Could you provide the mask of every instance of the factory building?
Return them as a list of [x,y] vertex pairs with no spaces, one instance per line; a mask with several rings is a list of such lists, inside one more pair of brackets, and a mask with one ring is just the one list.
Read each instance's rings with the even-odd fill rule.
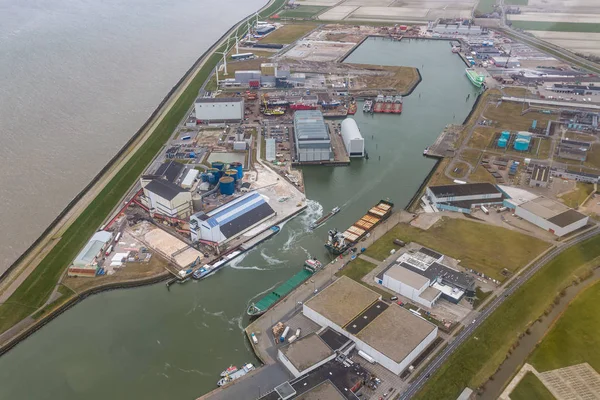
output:
[[73,261],[72,265],[68,268],[68,276],[95,277],[98,267],[98,260],[104,256],[104,252],[109,246],[112,240],[112,233],[105,231],[99,231],[95,233]]
[[431,31],[435,34],[444,35],[482,35],[482,30],[481,26],[471,25],[468,20],[460,21],[445,21],[441,20],[437,23],[429,22],[427,30]]
[[341,133],[345,147],[349,157],[364,157],[365,150],[364,149],[364,139],[362,136],[355,120],[351,118],[346,118],[341,124]]
[[314,333],[310,334],[300,338],[286,346],[283,347],[278,350],[278,358],[289,371],[297,378],[308,373],[335,358],[336,354],[318,334]]
[[466,213],[471,213],[471,208],[486,205],[502,204],[503,198],[503,194],[497,187],[490,183],[470,183],[468,184],[462,184],[433,186],[427,187],[425,196],[433,206],[434,210],[445,210]]
[[276,160],[276,139],[272,138],[269,138],[265,140],[266,144],[266,150],[265,157],[266,161],[272,162]]
[[221,122],[241,122],[244,118],[244,99],[241,97],[232,97],[230,98],[198,98],[195,102],[195,107],[196,119],[204,123]]
[[494,64],[496,67],[509,68],[516,68],[520,67],[520,63],[518,59],[514,57],[496,56],[492,56],[494,57],[490,57],[490,59]]
[[506,194],[506,198],[503,204],[510,209],[517,216],[559,237],[564,236],[587,225],[589,217],[574,210],[561,203],[551,199],[531,193],[521,189],[505,186],[498,186]]
[[181,187],[185,189],[189,189],[192,187],[198,176],[200,171],[195,169],[190,169],[186,174],[181,183]]
[[566,139],[561,139],[559,146],[558,153],[558,157],[582,162],[586,161],[588,152],[591,148],[592,143],[583,141],[579,141]]
[[473,278],[461,272],[442,264],[444,257],[443,255],[425,247],[421,247],[416,253],[403,253],[385,269],[374,278],[375,282],[382,285],[407,298],[431,309],[440,297],[456,304],[466,295],[472,297],[475,293],[475,282]]
[[330,161],[333,157],[329,133],[321,112],[314,110],[295,111],[294,118],[295,145],[296,155],[296,160],[300,162],[309,162]]
[[191,215],[192,211],[192,194],[187,190],[165,179],[160,178],[147,181],[142,177],[141,184],[142,182],[143,193],[140,197],[142,204],[147,207],[151,214],[156,213],[171,218],[185,219]]
[[142,187],[146,184],[155,179],[163,179],[168,181],[172,183],[177,183],[184,168],[184,164],[173,161],[166,161],[158,167],[158,169],[152,174],[144,175],[141,177]]
[[191,238],[193,242],[203,240],[222,244],[240,235],[273,216],[275,212],[267,202],[263,196],[256,192],[249,192],[207,213],[201,212],[194,214],[190,217],[190,224]]
[[309,300],[303,304],[303,314],[316,323],[324,327],[328,327],[355,342],[357,349],[367,354],[377,362],[395,374],[399,374],[408,367],[437,337],[437,327],[424,319],[397,305],[383,302],[379,294],[347,277],[343,276]]
[[569,179],[587,183],[600,183],[600,175],[581,171],[558,169],[551,169],[551,175],[559,177],[565,179]]
[[530,187],[547,187],[549,182],[550,174],[550,168],[547,166],[538,165],[534,165],[529,184]]

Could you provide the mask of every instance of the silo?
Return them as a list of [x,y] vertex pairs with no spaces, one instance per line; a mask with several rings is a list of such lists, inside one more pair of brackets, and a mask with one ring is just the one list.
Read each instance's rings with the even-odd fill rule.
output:
[[193,209],[195,212],[202,210],[202,197],[200,194],[196,193],[194,193],[192,197],[192,201]]
[[506,148],[507,144],[507,139],[502,137],[498,140],[497,144],[499,148]]
[[235,183],[236,180],[237,182],[237,177],[238,171],[235,169],[228,169],[224,172],[225,176],[229,176],[233,178]]
[[518,139],[516,139],[514,143],[514,149],[518,151],[527,151],[529,147],[529,140],[520,138]]
[[215,169],[223,170],[225,165],[223,162],[219,161],[216,161],[211,163],[212,168],[217,168]]
[[233,178],[229,176],[223,176],[219,181],[219,189],[221,194],[224,195],[233,195],[235,190],[235,183]]
[[235,169],[237,172],[237,179],[239,180],[243,178],[243,164],[239,162],[233,162],[232,164],[231,162],[230,168]]
[[202,173],[201,176],[201,181],[204,182],[209,182],[209,177],[208,173]]

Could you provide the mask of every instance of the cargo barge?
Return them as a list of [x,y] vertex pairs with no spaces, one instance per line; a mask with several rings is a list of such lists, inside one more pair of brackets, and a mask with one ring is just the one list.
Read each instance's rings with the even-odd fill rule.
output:
[[317,259],[309,259],[304,263],[304,268],[292,277],[255,303],[251,303],[247,310],[247,314],[251,317],[257,317],[265,313],[269,309],[275,305],[284,298],[292,291],[306,281],[315,273],[322,268],[322,264]]
[[327,214],[323,216],[314,222],[310,225],[310,228],[314,230],[324,223],[329,219],[340,211],[340,207],[335,207]]
[[328,231],[328,238],[325,246],[332,254],[337,255],[342,254],[349,249],[366,236],[378,225],[387,219],[391,215],[394,204],[388,200],[381,200],[378,204],[370,209],[367,214],[342,233],[335,229]]

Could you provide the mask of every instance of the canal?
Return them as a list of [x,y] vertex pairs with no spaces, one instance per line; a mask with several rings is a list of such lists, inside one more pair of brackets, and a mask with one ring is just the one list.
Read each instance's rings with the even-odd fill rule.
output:
[[[363,115],[361,103],[355,118],[365,139],[370,160],[353,160],[348,167],[304,167],[307,196],[310,200],[308,211],[285,224],[279,234],[206,280],[173,286],[168,292],[163,284],[134,289],[112,291],[91,297],[56,319],[0,359],[0,398],[28,399],[103,399],[108,398],[193,399],[215,388],[219,372],[231,364],[256,361],[242,331],[248,320],[244,312],[249,303],[298,271],[309,254],[329,261],[323,245],[327,230],[333,227],[344,229],[359,218],[381,198],[390,198],[399,209],[406,205],[434,165],[434,161],[421,156],[423,149],[434,141],[447,123],[462,123],[472,106],[477,94],[465,76],[463,62],[452,53],[448,42],[417,40],[397,42],[370,38],[347,58],[345,62],[412,66],[420,68],[423,80],[412,94],[405,99],[403,115]],[[342,206],[342,211],[313,233],[308,228],[309,223],[334,206]]]

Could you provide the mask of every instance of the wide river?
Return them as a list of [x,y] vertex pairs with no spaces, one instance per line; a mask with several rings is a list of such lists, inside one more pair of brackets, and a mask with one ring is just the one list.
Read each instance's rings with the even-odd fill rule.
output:
[[0,203],[5,205],[0,210],[0,274],[4,271],[40,234],[65,206],[92,178],[137,130],[193,62],[233,24],[266,4],[267,0],[225,0],[218,3],[206,0],[0,0],[0,171]]
[[[464,75],[464,65],[444,41],[407,41],[397,42],[369,39],[348,58],[347,62],[389,65],[408,65],[420,68],[424,80],[405,101],[403,115],[364,115],[360,104],[356,119],[365,138],[370,160],[353,160],[349,167],[313,167],[304,169],[307,196],[311,201],[308,211],[287,223],[279,234],[206,280],[173,286],[169,292],[163,284],[134,289],[113,291],[93,296],[60,316],[0,359],[0,398],[25,399],[95,399],[118,398],[155,399],[192,399],[216,387],[219,372],[233,363],[256,362],[242,331],[248,321],[245,310],[249,302],[298,271],[309,254],[326,261],[330,259],[323,246],[327,229],[334,227],[345,229],[381,198],[390,197],[399,209],[405,206],[435,163],[421,156],[423,149],[434,141],[446,124],[462,122],[472,106],[476,92]],[[336,205],[343,206],[342,211],[321,228],[311,233],[308,228],[310,222]]]

